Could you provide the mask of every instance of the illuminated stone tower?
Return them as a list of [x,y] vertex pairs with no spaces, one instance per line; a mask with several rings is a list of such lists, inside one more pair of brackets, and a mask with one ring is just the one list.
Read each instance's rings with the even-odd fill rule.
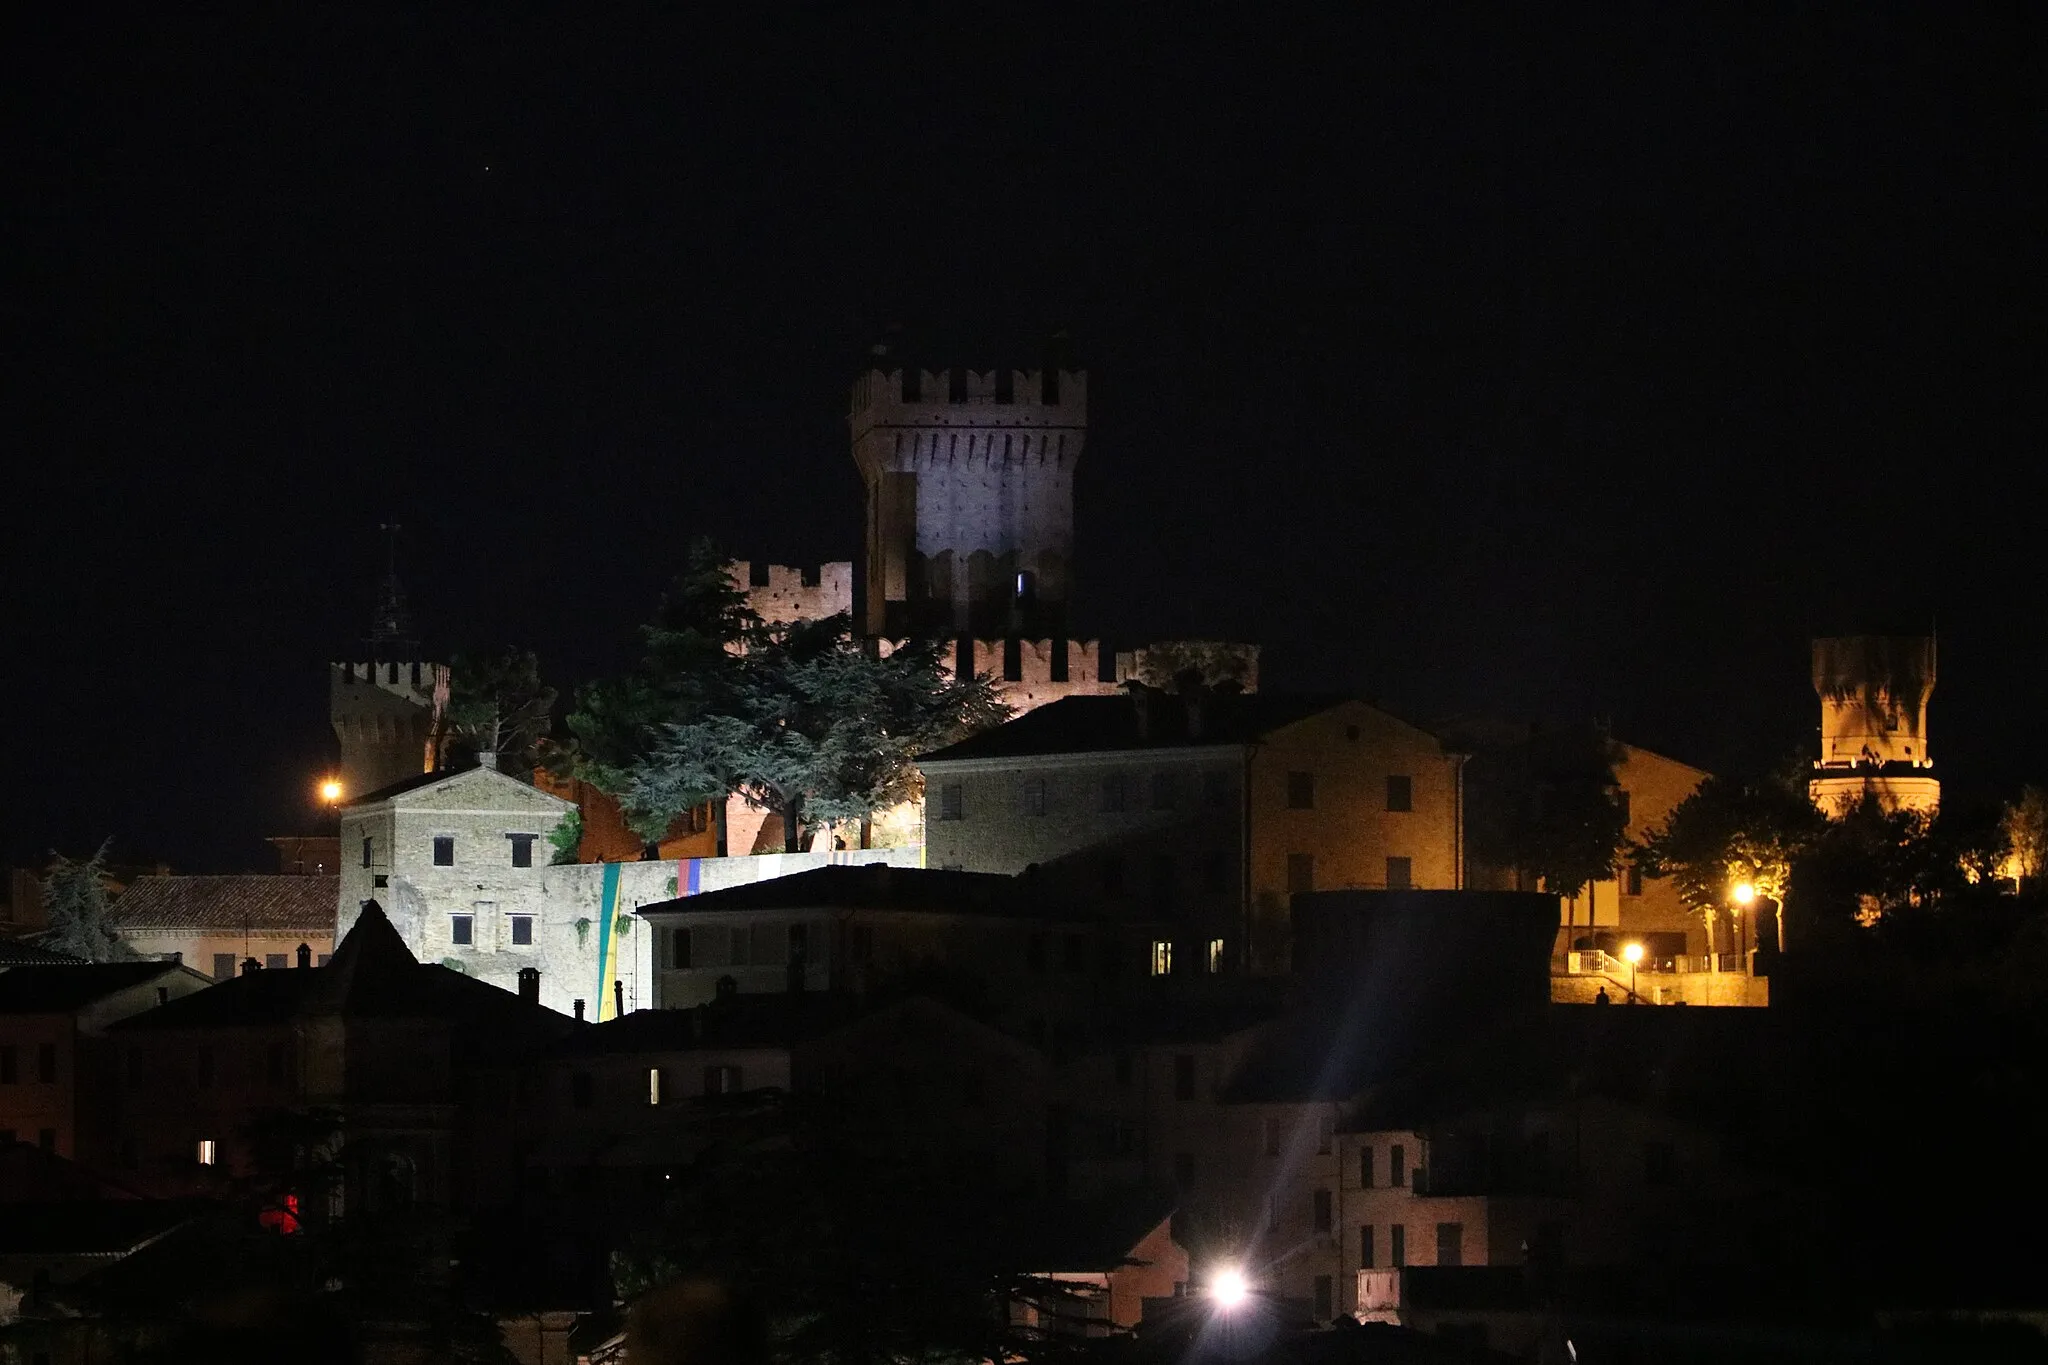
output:
[[1086,372],[1066,369],[922,372],[870,368],[853,385],[849,418],[854,456],[867,486],[865,629],[875,636],[923,634],[996,638],[1065,638],[1073,589],[1073,477],[1086,437]]
[[1928,705],[1936,680],[1936,648],[1932,637],[1849,636],[1814,639],[1811,676],[1821,704],[1821,751],[1810,786],[1811,799],[1830,816],[1841,816],[1871,794],[1885,810],[1912,810],[1931,814],[1938,808],[1940,791],[1928,745]]
[[448,699],[449,672],[446,666],[426,661],[412,631],[405,596],[394,566],[396,525],[383,528],[393,536],[393,549],[363,660],[330,663],[330,720],[341,746],[340,779],[345,802],[435,768],[439,718]]

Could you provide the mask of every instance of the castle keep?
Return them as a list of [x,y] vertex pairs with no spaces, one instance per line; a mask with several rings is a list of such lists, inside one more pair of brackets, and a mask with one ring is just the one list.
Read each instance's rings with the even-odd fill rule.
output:
[[1813,802],[1831,815],[1845,815],[1869,794],[1887,811],[1904,809],[1932,814],[1938,806],[1940,790],[1927,742],[1928,704],[1937,679],[1935,641],[1929,637],[1851,636],[1814,639],[1811,676],[1821,704],[1821,750],[1809,788]]
[[1073,592],[1073,477],[1086,436],[1087,378],[1084,370],[921,371],[869,369],[853,385],[849,418],[854,456],[866,483],[866,631],[879,636],[1062,637]]

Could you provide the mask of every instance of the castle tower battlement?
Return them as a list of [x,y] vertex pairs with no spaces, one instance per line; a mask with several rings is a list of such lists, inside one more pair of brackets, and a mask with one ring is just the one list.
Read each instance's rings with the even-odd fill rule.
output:
[[446,665],[420,661],[335,662],[330,664],[330,720],[341,746],[340,778],[346,799],[351,800],[434,768],[439,718],[447,706],[450,673]]
[[1073,593],[1073,478],[1086,438],[1087,374],[1085,370],[870,370],[853,384],[849,414],[853,454],[867,488],[865,628],[874,635],[957,634],[1053,638],[1064,634]]
[[1935,641],[1930,637],[1850,636],[1816,638],[1812,645],[1812,681],[1821,705],[1820,752],[1809,791],[1816,803],[1831,814],[1844,814],[1869,794],[1888,810],[1907,809],[1932,813],[1939,805],[1939,790],[1928,741],[1928,707],[1937,678]]
[[853,564],[848,561],[824,563],[813,569],[735,560],[727,566],[732,582],[746,593],[749,606],[768,624],[819,618],[853,611]]

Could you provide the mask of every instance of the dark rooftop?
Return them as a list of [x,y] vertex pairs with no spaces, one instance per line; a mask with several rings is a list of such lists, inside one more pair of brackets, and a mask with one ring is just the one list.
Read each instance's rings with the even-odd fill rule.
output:
[[1175,694],[1152,693],[1145,703],[1151,708],[1149,728],[1141,735],[1137,703],[1130,696],[1079,696],[1060,699],[965,740],[922,757],[921,762],[1240,744],[1250,742],[1285,726],[1356,699],[1340,695],[1296,695],[1265,693],[1211,694],[1204,698],[1201,737],[1190,736],[1187,699]]
[[130,1254],[199,1215],[195,1206],[165,1201],[137,1199],[91,1199],[74,1201],[10,1205],[0,1219],[0,1255],[121,1257]]
[[79,965],[85,963],[86,959],[48,949],[21,939],[0,937],[0,967],[10,967],[18,965]]
[[856,866],[832,865],[748,884],[641,906],[642,915],[743,910],[773,910],[830,907],[949,914],[1073,918],[1048,912],[1029,873],[1023,876],[865,864]]
[[145,876],[134,879],[112,906],[112,919],[120,929],[134,931],[205,929],[327,935],[333,932],[339,893],[339,877],[331,875]]
[[559,1045],[559,1051],[579,1054],[678,1051],[696,1048],[784,1047],[828,1033],[865,1012],[862,1004],[842,994],[813,992],[737,995],[692,1008],[634,1011],[609,1021],[580,1029]]
[[41,964],[12,967],[0,974],[0,1014],[69,1013],[106,996],[181,969],[174,963],[159,961],[120,963]]

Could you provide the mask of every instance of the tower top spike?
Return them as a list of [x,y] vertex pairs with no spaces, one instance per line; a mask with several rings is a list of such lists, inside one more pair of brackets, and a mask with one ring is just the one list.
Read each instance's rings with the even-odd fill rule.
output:
[[380,585],[378,601],[367,642],[372,659],[417,658],[418,641],[413,632],[405,592],[397,571],[398,536],[403,527],[397,522],[380,523],[379,529],[387,538],[387,567]]

